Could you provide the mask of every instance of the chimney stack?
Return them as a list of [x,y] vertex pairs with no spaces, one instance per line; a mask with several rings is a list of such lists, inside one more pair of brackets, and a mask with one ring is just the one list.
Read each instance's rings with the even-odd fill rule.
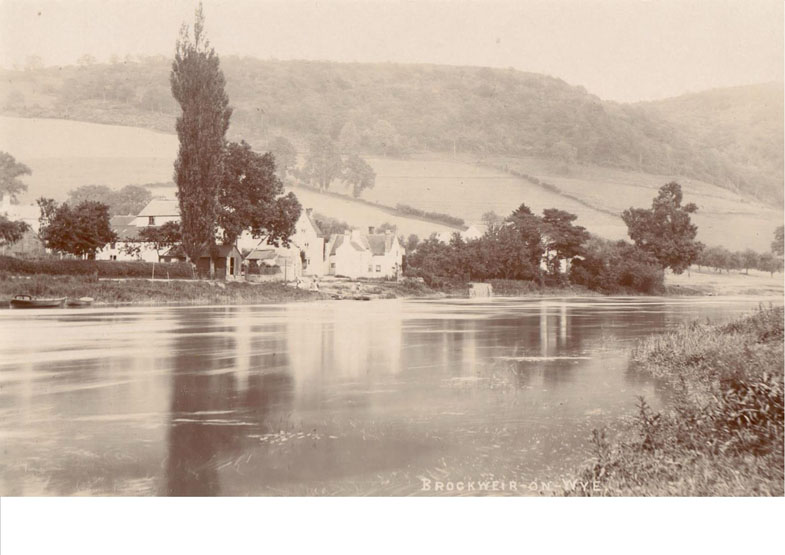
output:
[[370,234],[374,234],[374,226],[369,226],[368,229],[368,233]]
[[310,215],[312,214],[313,210],[313,208],[307,208],[306,211],[307,214]]

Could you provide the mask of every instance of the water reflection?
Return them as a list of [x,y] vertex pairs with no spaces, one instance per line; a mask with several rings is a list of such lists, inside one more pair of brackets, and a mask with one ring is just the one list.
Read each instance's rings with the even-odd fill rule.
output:
[[629,370],[626,351],[635,339],[697,317],[729,318],[755,307],[758,299],[600,299],[332,302],[256,307],[98,309],[78,312],[8,311],[0,315],[0,433],[4,443],[0,465],[0,493],[19,495],[43,494],[202,495],[281,494],[418,494],[419,476],[466,478],[483,473],[512,478],[546,479],[581,461],[591,428],[633,411],[636,395],[645,395],[655,407],[668,394],[647,377]]

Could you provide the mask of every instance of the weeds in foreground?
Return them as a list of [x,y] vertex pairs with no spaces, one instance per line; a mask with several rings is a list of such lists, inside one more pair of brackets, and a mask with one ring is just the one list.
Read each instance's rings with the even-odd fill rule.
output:
[[[595,430],[592,440],[593,462],[579,473],[582,480],[598,480],[602,495],[783,495],[783,419],[783,308],[760,308],[755,314],[723,326],[694,323],[668,334],[649,338],[639,343],[633,351],[633,359],[639,370],[657,377],[668,385],[674,395],[667,410],[655,414],[643,398],[638,399],[636,415],[615,442],[607,440],[607,430]],[[567,495],[584,493],[568,491]]]

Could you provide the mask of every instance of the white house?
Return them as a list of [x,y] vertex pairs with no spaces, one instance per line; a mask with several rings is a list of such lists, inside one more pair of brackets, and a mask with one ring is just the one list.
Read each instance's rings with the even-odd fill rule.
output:
[[327,245],[326,252],[327,274],[355,278],[359,277],[393,279],[400,275],[404,250],[395,235],[389,232],[384,234],[363,234],[358,230],[352,230],[344,233],[332,235]]
[[368,277],[375,277],[391,279],[397,279],[401,272],[403,259],[404,249],[395,234],[388,232],[384,234],[369,234],[367,237],[372,255],[371,266]]
[[[319,276],[324,274],[324,240],[317,225],[312,216],[312,209],[305,209],[301,214],[295,225],[295,231],[289,240],[289,247],[277,247],[268,244],[265,237],[253,239],[249,242],[250,234],[245,233],[238,241],[238,246],[241,250],[260,251],[273,250],[278,258],[283,262],[297,257],[301,262],[301,269],[297,278],[301,275],[310,276]],[[253,241],[252,247],[247,246]]]
[[343,276],[353,278],[366,277],[372,264],[372,256],[369,244],[357,229],[340,234],[332,234],[326,248],[326,257],[327,271],[328,275]]
[[159,262],[159,255],[153,243],[141,241],[138,234],[141,228],[132,224],[138,216],[111,216],[110,221],[110,226],[117,236],[118,240],[107,245],[96,253],[96,260],[106,260],[127,261],[142,260],[146,262]]

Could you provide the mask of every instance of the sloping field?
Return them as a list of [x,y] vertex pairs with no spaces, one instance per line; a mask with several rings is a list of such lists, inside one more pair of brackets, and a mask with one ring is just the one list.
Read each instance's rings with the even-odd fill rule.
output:
[[[660,186],[672,180],[678,181],[683,187],[685,202],[694,202],[700,208],[694,219],[699,228],[699,239],[709,245],[722,245],[735,250],[750,248],[768,252],[775,227],[782,224],[783,212],[729,191],[701,181],[673,176],[661,176],[597,167],[573,167],[566,175],[558,171],[552,162],[536,158],[516,159],[488,159],[480,166],[467,161],[424,158],[397,160],[369,158],[378,175],[375,188],[364,193],[364,197],[386,204],[405,203],[429,210],[444,212],[463,218],[468,222],[477,222],[485,211],[493,210],[504,217],[523,201],[536,212],[553,207],[563,209],[578,215],[578,222],[594,233],[610,239],[626,238],[626,227],[619,215],[628,207],[649,207]],[[496,168],[506,168],[558,187],[557,192]]]
[[24,202],[43,196],[64,200],[68,191],[81,185],[101,184],[119,188],[125,185],[172,181],[173,164],[177,151],[176,136],[138,128],[49,119],[27,119],[0,116],[0,149],[9,153],[32,169],[32,175],[24,178],[30,189],[22,198]]
[[[22,197],[21,202],[30,202],[41,196],[65,199],[69,190],[85,184],[100,184],[118,188],[130,184],[141,184],[172,181],[173,163],[177,153],[177,136],[139,128],[50,119],[29,119],[0,116],[0,148],[31,168],[33,174],[24,178],[30,189]],[[413,233],[425,238],[434,232],[453,231],[449,226],[394,215],[385,210],[364,204],[323,195],[298,187],[295,191],[304,206],[359,227],[378,226],[386,221],[398,226],[398,233],[406,235]],[[174,188],[159,187],[152,189],[153,195],[174,196]]]
[[[579,223],[598,235],[612,239],[626,238],[626,227],[618,215],[629,206],[648,207],[660,186],[674,178],[683,185],[686,202],[695,202],[700,208],[694,220],[699,227],[699,239],[710,245],[722,245],[735,250],[750,248],[767,252],[776,226],[782,224],[783,212],[724,189],[696,180],[593,167],[575,166],[568,173],[558,172],[553,163],[537,158],[509,159],[497,158],[484,160],[482,165],[444,157],[432,156],[403,160],[368,158],[378,175],[375,188],[364,192],[364,199],[388,206],[404,203],[429,211],[442,212],[465,219],[467,223],[479,222],[483,213],[492,210],[505,217],[523,201],[537,212],[553,207],[577,214]],[[24,199],[29,201],[42,195],[63,199],[69,190],[84,184],[104,184],[116,187],[127,185],[171,181],[177,146],[176,136],[137,128],[60,120],[0,117],[0,149],[9,152],[33,170],[33,175],[26,178],[30,188]],[[399,233],[414,233],[422,237],[450,227],[395,215],[376,207],[297,188],[295,192],[307,207],[358,226],[378,225],[385,221],[398,225]],[[534,177],[557,187],[555,191],[511,174],[503,168]],[[155,189],[154,194],[173,194],[173,190]],[[337,182],[333,190],[343,192]]]

